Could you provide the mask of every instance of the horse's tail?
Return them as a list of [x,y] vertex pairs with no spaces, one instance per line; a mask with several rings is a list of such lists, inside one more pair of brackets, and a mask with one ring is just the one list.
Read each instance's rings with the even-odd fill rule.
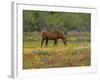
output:
[[41,30],[41,35],[44,39],[47,35],[47,31],[45,30],[44,30],[42,32]]

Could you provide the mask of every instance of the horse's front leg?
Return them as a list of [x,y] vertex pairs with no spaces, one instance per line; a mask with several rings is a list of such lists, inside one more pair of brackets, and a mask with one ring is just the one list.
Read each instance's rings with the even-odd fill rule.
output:
[[45,39],[43,37],[41,43],[41,49],[42,47],[43,44]]
[[54,43],[54,47],[57,43],[57,40],[55,38]]
[[45,44],[47,48],[48,45],[48,40],[47,38]]

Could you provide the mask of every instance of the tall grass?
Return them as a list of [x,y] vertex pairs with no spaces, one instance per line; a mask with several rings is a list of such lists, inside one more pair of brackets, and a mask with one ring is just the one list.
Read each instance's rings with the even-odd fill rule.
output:
[[53,46],[53,41],[49,41],[48,47],[47,48],[44,44],[42,48],[41,49],[40,43],[41,45],[41,35],[36,32],[33,32],[30,36],[26,33],[24,33],[23,46],[23,69],[27,69],[42,68],[46,68],[63,67],[69,67],[90,66],[91,64],[91,54],[89,53],[91,53],[90,49],[91,51],[90,42],[90,33],[88,32],[83,32],[79,34],[80,33],[69,33],[68,36],[67,42],[67,46],[65,46],[61,40],[59,40],[57,45],[55,46]]

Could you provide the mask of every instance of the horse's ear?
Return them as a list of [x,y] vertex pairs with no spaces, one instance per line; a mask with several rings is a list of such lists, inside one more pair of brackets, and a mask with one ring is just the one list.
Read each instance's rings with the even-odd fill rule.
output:
[[69,34],[67,33],[69,32],[64,32],[65,35]]

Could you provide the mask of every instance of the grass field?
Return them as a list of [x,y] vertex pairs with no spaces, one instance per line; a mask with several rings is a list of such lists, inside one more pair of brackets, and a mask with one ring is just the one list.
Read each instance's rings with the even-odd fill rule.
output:
[[23,41],[24,39],[23,44],[23,69],[27,69],[42,68],[47,68],[64,67],[75,67],[90,66],[91,64],[91,55],[90,38],[90,32],[74,33],[72,33],[72,32],[68,34],[67,43],[66,47],[61,40],[59,40],[57,45],[55,46],[53,46],[53,41],[49,41],[48,47],[47,48],[44,44],[42,48],[41,47],[41,37],[37,32],[33,32],[30,36],[26,33],[22,34],[24,35]]

